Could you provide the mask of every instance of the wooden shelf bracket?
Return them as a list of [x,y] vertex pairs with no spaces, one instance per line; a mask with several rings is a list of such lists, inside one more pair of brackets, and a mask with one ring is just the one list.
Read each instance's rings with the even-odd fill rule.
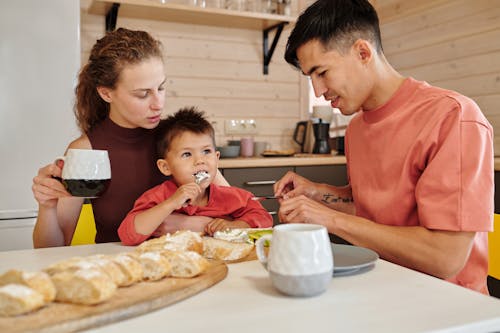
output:
[[[282,22],[270,27],[263,30],[263,74],[266,75],[269,73],[269,65],[273,54],[280,36],[282,32],[284,27],[288,22]],[[272,44],[270,49],[268,45],[269,37],[269,32],[276,30]]]
[[107,13],[106,12],[105,22],[106,32],[110,32],[115,30],[116,26],[117,16],[118,18],[118,12],[120,5],[119,3],[113,3],[111,7]]

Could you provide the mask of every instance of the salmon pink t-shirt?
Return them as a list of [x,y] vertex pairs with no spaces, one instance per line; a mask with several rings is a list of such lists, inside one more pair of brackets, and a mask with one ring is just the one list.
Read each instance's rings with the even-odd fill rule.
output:
[[475,231],[476,235],[470,255],[463,269],[448,281],[488,294],[486,282],[488,266],[487,232],[492,230],[494,188],[493,130],[477,105],[470,99],[455,92],[431,86],[408,77],[389,101],[377,109],[358,113],[351,121],[346,132],[345,148],[349,175],[357,215],[382,224],[396,226],[421,226],[434,230],[459,231]]

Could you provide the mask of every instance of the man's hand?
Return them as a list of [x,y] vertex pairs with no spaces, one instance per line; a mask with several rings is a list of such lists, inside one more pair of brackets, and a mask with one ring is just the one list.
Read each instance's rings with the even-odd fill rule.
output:
[[284,177],[277,181],[274,185],[274,192],[276,196],[282,195],[286,198],[292,198],[301,195],[314,199],[315,195],[318,193],[316,188],[317,184],[293,172],[289,171],[285,175]]

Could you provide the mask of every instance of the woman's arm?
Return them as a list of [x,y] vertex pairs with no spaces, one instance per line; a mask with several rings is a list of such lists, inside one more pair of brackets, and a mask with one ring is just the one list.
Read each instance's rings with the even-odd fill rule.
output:
[[[33,243],[35,248],[44,247],[62,246],[70,244],[76,226],[83,202],[83,198],[79,198],[71,197],[60,181],[54,179],[54,177],[61,178],[63,164],[52,163],[40,169],[37,175],[33,180],[32,190],[35,198],[39,205],[38,217],[33,232]],[[68,148],[92,149],[90,143],[86,136],[82,136],[69,144]]]

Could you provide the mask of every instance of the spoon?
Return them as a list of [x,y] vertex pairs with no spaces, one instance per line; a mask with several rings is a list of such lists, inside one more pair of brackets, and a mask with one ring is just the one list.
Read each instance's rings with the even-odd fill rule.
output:
[[284,197],[281,195],[278,196],[255,196],[251,198],[251,200],[258,201],[262,201],[268,199],[280,199]]

